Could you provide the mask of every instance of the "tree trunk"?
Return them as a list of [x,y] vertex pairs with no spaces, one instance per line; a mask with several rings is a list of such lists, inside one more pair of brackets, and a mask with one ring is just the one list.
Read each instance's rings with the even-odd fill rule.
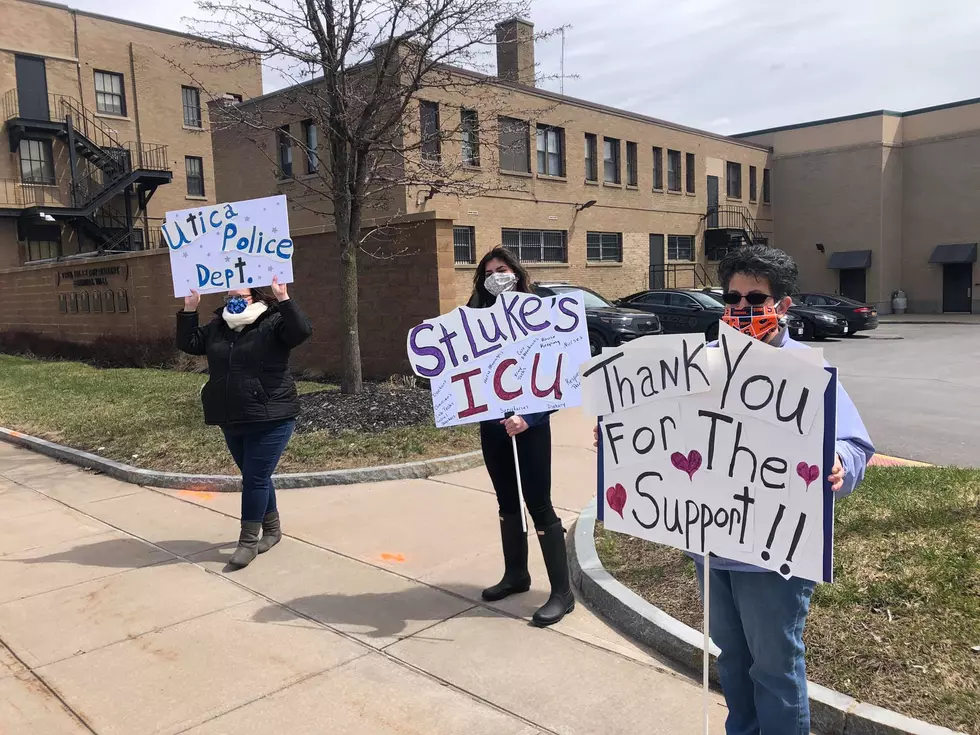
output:
[[341,250],[341,342],[342,368],[341,391],[345,394],[360,394],[363,389],[363,380],[359,339],[358,308],[358,284],[357,255],[359,234],[352,233],[354,223],[350,223],[351,227],[344,230],[338,229],[337,233]]

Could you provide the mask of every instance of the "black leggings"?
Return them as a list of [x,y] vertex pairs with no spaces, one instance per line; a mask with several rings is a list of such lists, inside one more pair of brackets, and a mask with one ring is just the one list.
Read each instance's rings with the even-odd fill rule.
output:
[[[551,438],[550,423],[546,422],[530,428],[516,437],[525,504],[537,529],[542,529],[559,521],[551,501]],[[501,515],[521,513],[511,439],[502,425],[481,423],[480,427],[481,445],[485,463],[496,493]]]

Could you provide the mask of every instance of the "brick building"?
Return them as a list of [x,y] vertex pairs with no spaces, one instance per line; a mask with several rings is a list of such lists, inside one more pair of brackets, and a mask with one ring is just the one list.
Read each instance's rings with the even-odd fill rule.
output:
[[975,214],[980,195],[980,100],[975,99],[906,112],[880,111],[747,133],[739,137],[772,148],[772,173],[777,184],[774,196],[776,218],[775,241],[795,256],[801,267],[801,286],[804,290],[838,293],[875,304],[884,312],[891,311],[891,294],[899,289],[906,291],[910,312],[980,312],[980,276],[975,267],[980,230]]

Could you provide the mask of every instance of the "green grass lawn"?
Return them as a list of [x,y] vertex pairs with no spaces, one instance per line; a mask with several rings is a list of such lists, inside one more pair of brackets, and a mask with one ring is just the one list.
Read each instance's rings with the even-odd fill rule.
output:
[[[148,369],[97,369],[81,363],[43,361],[0,355],[0,425],[141,467],[180,472],[237,474],[219,429],[204,425],[199,392],[208,377],[200,374]],[[280,465],[280,473],[378,465],[438,457],[474,450],[480,445],[474,427],[440,430],[428,424],[374,434],[347,432],[336,434],[320,431],[294,435]],[[319,383],[300,383],[302,393],[333,389]]]
[[[835,584],[817,586],[805,634],[809,679],[854,697],[959,731],[980,735],[980,654],[971,650],[980,644],[980,471],[945,468],[871,468],[858,492],[836,505]],[[700,631],[702,612],[692,562],[675,550],[597,529],[597,549],[608,572],[668,613]]]

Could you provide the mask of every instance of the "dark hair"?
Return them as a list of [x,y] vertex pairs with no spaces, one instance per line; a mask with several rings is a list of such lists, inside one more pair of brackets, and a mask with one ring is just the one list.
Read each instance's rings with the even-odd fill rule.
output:
[[251,288],[250,291],[253,303],[263,303],[267,306],[272,306],[278,303],[277,299],[274,296],[269,290],[262,288]]
[[513,291],[524,293],[530,293],[530,280],[527,271],[520,263],[516,256],[508,249],[501,247],[496,247],[488,252],[481,260],[477,266],[474,276],[474,289],[468,306],[479,308],[491,306],[496,300],[494,296],[487,291],[484,284],[486,277],[486,266],[490,261],[495,259],[503,261],[513,272],[518,277]]
[[765,245],[748,245],[729,252],[718,264],[718,275],[722,288],[727,290],[734,274],[744,274],[768,281],[773,297],[778,300],[797,291],[798,267],[792,257],[782,250]]

